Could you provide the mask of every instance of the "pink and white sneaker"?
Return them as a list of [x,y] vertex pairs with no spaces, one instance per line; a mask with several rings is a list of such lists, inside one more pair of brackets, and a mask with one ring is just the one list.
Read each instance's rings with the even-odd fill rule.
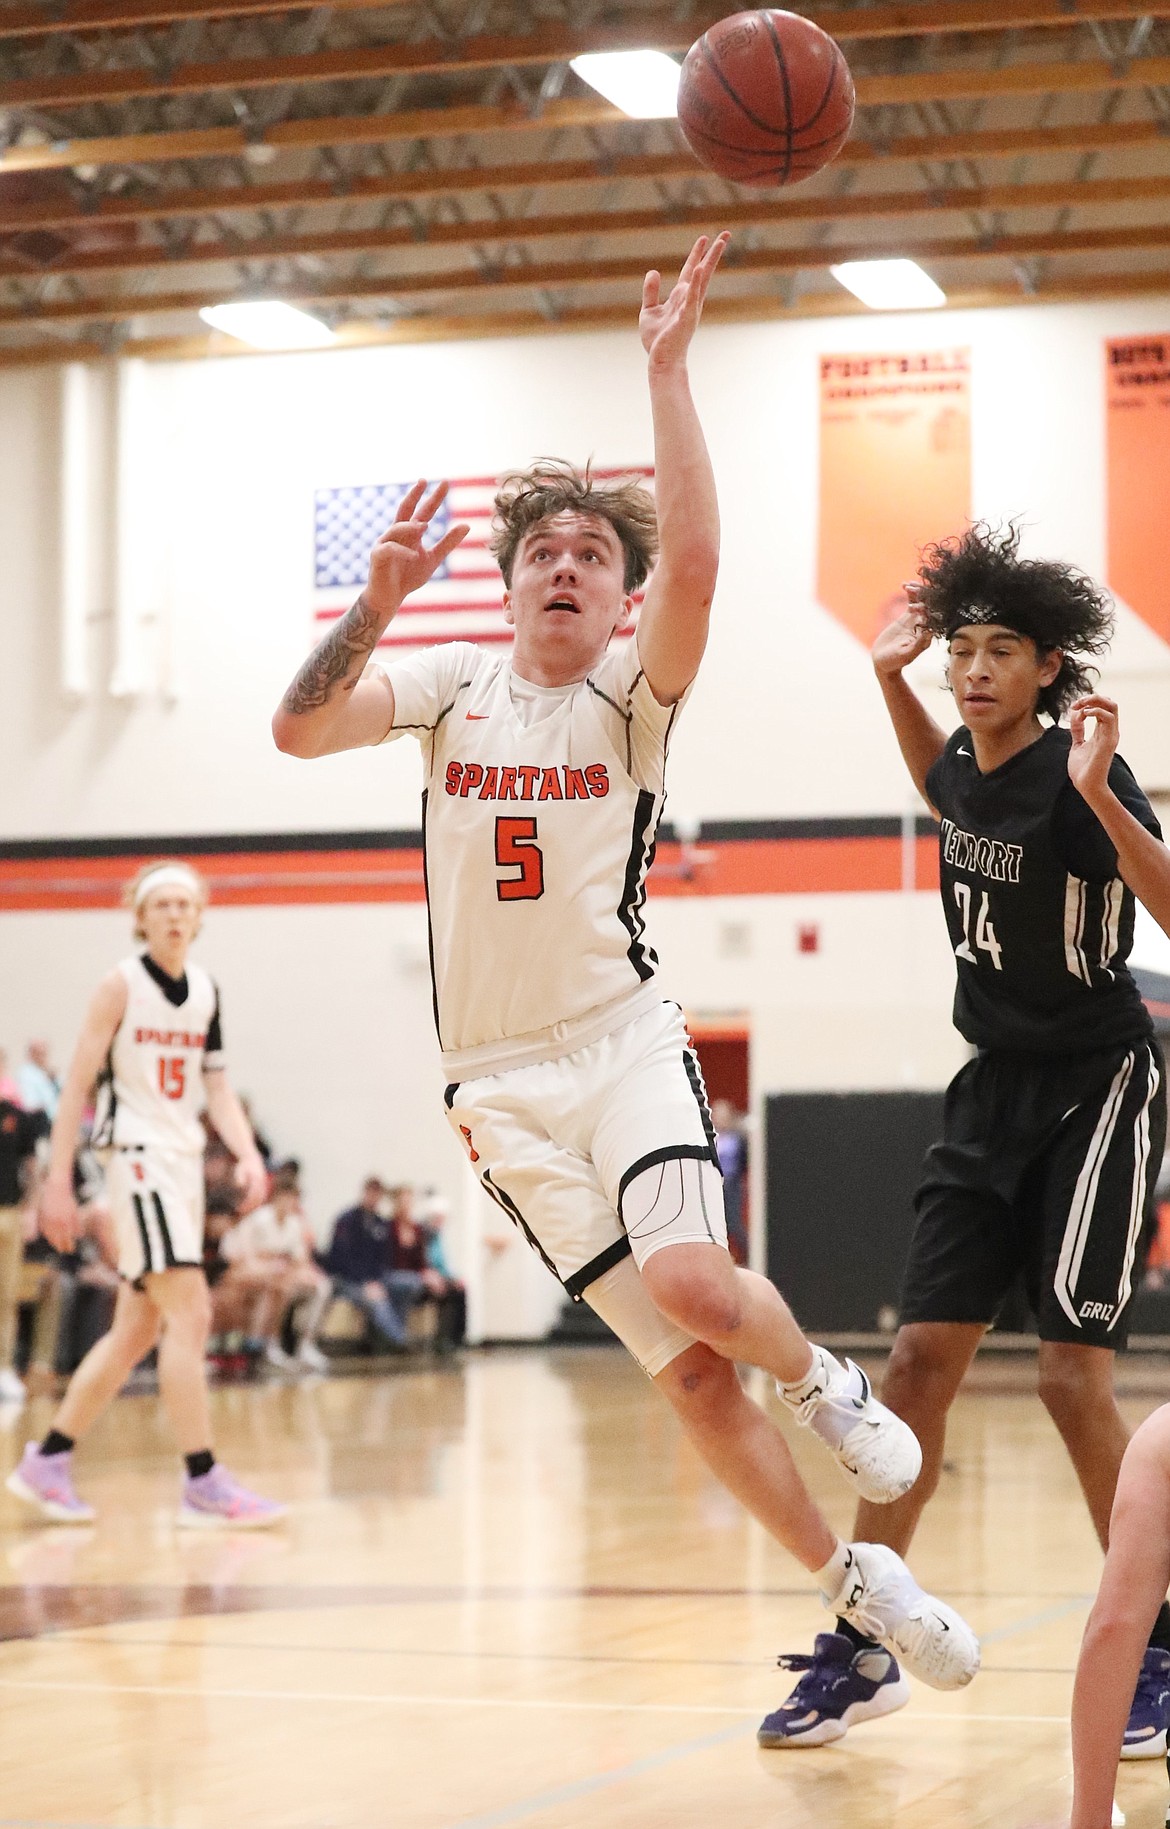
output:
[[250,1491],[225,1468],[217,1462],[209,1472],[195,1477],[185,1476],[182,1499],[177,1519],[180,1526],[202,1528],[254,1529],[271,1526],[286,1517],[285,1508]]
[[37,1509],[42,1518],[52,1522],[66,1524],[87,1524],[96,1517],[94,1509],[80,1498],[73,1485],[70,1452],[45,1456],[35,1442],[28,1442],[20,1461],[4,1483],[8,1491]]

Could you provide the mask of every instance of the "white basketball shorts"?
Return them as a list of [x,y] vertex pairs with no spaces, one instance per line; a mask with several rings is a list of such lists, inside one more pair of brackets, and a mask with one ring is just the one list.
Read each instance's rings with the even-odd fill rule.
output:
[[660,1165],[667,1178],[688,1157],[718,1166],[714,1136],[702,1075],[677,1004],[664,1003],[587,1046],[556,1059],[463,1082],[446,1090],[448,1116],[487,1191],[518,1227],[574,1300],[586,1300],[601,1316],[652,1376],[695,1342],[653,1307],[638,1270],[652,1253],[676,1242],[712,1242],[726,1250],[727,1236],[721,1197],[662,1206],[662,1212],[644,1236],[628,1236],[622,1213],[624,1192],[639,1174]]
[[139,1285],[144,1275],[182,1266],[202,1266],[204,1219],[204,1169],[202,1154],[144,1148],[114,1148],[105,1160],[106,1195],[117,1228],[119,1273],[129,1282]]

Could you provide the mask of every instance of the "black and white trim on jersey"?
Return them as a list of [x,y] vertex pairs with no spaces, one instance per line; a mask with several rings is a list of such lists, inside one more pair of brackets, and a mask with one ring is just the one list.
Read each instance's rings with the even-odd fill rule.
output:
[[[1131,1296],[1133,1273],[1141,1238],[1151,1169],[1150,1152],[1150,1113],[1155,1100],[1160,1096],[1162,1077],[1154,1050],[1148,1045],[1125,1053],[1107,1090],[1075,1186],[1057,1262],[1053,1288],[1060,1306],[1073,1325],[1081,1329],[1085,1319],[1106,1321],[1110,1332],[1123,1314]],[[1102,1225],[1107,1243],[1116,1235],[1119,1194],[1128,1208],[1128,1226],[1117,1287],[1104,1288],[1093,1275],[1094,1224]],[[1112,1274],[1116,1274],[1116,1260],[1111,1256]]]
[[1125,902],[1125,883],[1118,877],[1105,884],[1097,884],[1069,875],[1066,887],[1064,914],[1064,943],[1067,968],[1072,975],[1091,988],[1103,978],[1110,982],[1115,980],[1113,965],[1119,954],[1121,925]]
[[655,856],[656,845],[654,835],[660,808],[657,797],[643,789],[638,795],[622,899],[617,916],[631,936],[628,959],[641,980],[645,981],[652,977],[659,960],[654,950],[644,945],[645,924],[643,914],[646,897],[646,881]]
[[638,663],[636,645],[629,642],[606,654],[587,679],[553,689],[515,677],[508,662],[463,643],[424,652],[388,670],[397,709],[391,737],[408,728],[419,737],[427,770],[423,806],[423,859],[433,1011],[448,1078],[478,1077],[579,1046],[648,1008],[658,961],[645,936],[646,881],[665,798],[664,773],[668,744],[680,707],[656,702]]
[[117,1097],[111,1045],[96,1080],[94,1092],[94,1119],[90,1140],[92,1148],[103,1149],[112,1145],[117,1105]]
[[490,1196],[521,1232],[530,1246],[537,1254],[545,1266],[558,1281],[562,1281],[555,1265],[524,1218],[514,1199],[493,1181],[490,1170],[485,1167],[480,1174],[481,1183]]
[[149,1194],[152,1225],[148,1224],[146,1203],[140,1194],[135,1193],[131,1196],[141,1240],[146,1273],[175,1268],[178,1264],[163,1202],[156,1191]]
[[434,933],[428,863],[427,818],[429,795],[428,790],[424,789],[421,796],[422,812],[422,859],[427,931],[428,959],[433,1019],[440,1049],[444,1047],[439,1005],[438,982],[436,970]]
[[192,961],[183,976],[173,979],[146,953],[122,960],[116,969],[126,986],[126,1004],[99,1076],[93,1137],[98,1147],[173,1150],[201,1155],[206,1141],[201,1118],[205,1103],[205,1074],[224,1067],[221,1009],[218,989],[206,970]]

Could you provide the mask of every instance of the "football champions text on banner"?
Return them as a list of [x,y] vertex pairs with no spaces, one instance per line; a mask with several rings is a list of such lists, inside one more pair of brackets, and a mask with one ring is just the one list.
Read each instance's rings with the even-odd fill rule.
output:
[[966,347],[905,353],[825,355],[820,360],[819,518],[817,566],[817,600],[868,646],[902,604],[901,583],[915,575],[920,547],[960,531],[969,517],[971,497],[970,352]]
[[[512,628],[503,618],[503,581],[489,550],[493,499],[500,482],[496,476],[452,477],[446,498],[432,522],[427,544],[434,545],[453,523],[468,522],[471,531],[426,585],[406,600],[378,645],[383,650],[407,650],[458,640],[487,644],[511,644]],[[370,550],[392,521],[411,483],[397,482],[321,487],[314,493],[314,580],[312,641],[316,643],[352,604],[367,579]],[[653,488],[652,466],[592,468],[592,476],[600,481],[635,476]]]
[[1163,640],[1170,641],[1170,574],[1166,561],[1166,530],[1170,497],[1170,335],[1110,340],[1106,344],[1107,466],[1107,581],[1112,591],[1135,611]]

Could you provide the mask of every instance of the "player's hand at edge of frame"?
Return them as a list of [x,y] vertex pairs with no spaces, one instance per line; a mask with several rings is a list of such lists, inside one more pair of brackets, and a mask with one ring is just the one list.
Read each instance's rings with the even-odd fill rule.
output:
[[238,1159],[233,1172],[233,1178],[241,1193],[239,1212],[241,1216],[262,1205],[267,1198],[269,1179],[267,1169],[259,1153],[255,1151]]
[[902,585],[908,603],[906,610],[881,630],[871,649],[872,662],[879,677],[891,678],[897,676],[912,662],[928,649],[933,639],[920,604],[922,586],[917,580]]
[[701,235],[693,245],[675,283],[664,300],[661,295],[662,279],[658,270],[652,270],[645,276],[639,322],[640,339],[652,367],[669,367],[682,362],[699,323],[709,284],[730,242],[730,232],[723,231],[713,239]]
[[446,497],[449,485],[443,480],[428,489],[426,479],[419,479],[403,497],[391,526],[380,536],[371,551],[368,580],[361,597],[373,615],[388,622],[407,595],[423,586],[470,531],[469,523],[456,523],[431,547],[424,543],[432,521]]
[[1109,770],[1119,742],[1119,711],[1116,702],[1100,694],[1089,694],[1075,701],[1069,711],[1071,742],[1068,760],[1068,771],[1072,783],[1086,800],[1108,790]]
[[65,1255],[75,1248],[80,1231],[80,1215],[71,1185],[67,1180],[60,1180],[49,1174],[41,1188],[37,1205],[37,1221],[40,1231],[54,1249]]

